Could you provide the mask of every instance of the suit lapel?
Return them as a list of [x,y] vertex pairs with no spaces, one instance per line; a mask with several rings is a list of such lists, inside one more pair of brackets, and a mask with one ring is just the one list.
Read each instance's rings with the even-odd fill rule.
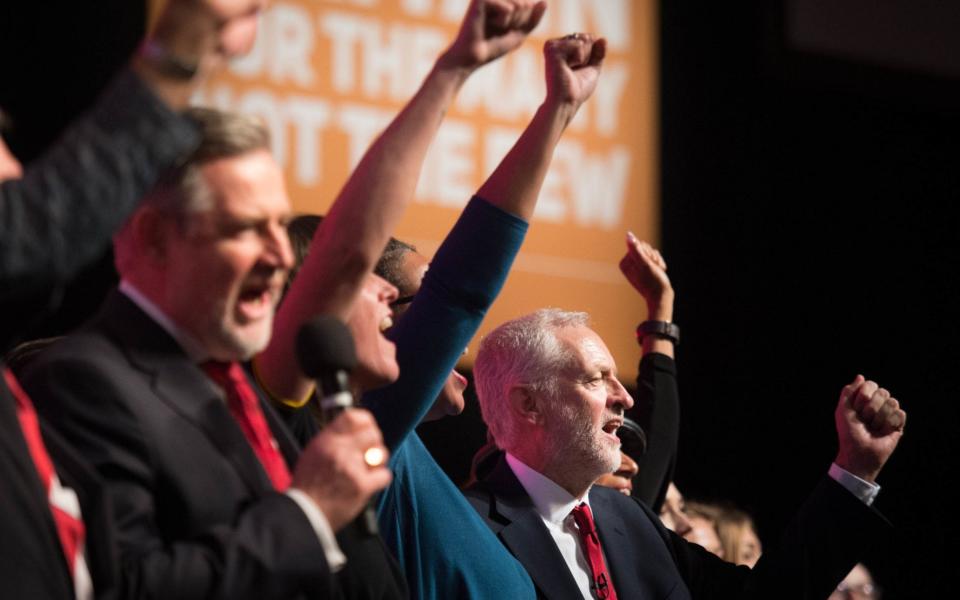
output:
[[582,600],[579,589],[556,544],[532,502],[503,457],[499,461],[483,484],[492,494],[489,519],[503,526],[496,531],[500,539],[523,565],[543,597],[553,600],[570,599]]
[[634,552],[635,546],[627,535],[627,526],[623,519],[623,514],[605,494],[596,493],[596,486],[590,491],[590,501],[604,554],[618,597],[625,598],[637,598],[652,597],[642,591],[637,574],[641,569],[641,557]]
[[147,374],[158,397],[177,413],[203,432],[255,494],[260,495],[273,490],[272,485],[245,437],[227,408],[224,393],[190,360],[172,337],[126,297],[115,291],[105,305],[102,322],[109,333],[123,349],[135,367]]

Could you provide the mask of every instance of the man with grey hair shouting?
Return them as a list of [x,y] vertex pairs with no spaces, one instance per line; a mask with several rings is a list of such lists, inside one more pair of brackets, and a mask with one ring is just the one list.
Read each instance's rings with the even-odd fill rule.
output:
[[766,554],[753,570],[728,564],[665,530],[645,505],[613,490],[592,485],[597,477],[618,467],[620,442],[615,434],[633,400],[618,380],[615,361],[601,338],[588,326],[587,314],[545,309],[503,324],[484,340],[475,363],[477,390],[485,422],[505,456],[466,495],[500,540],[528,570],[541,598],[805,598],[826,597],[867,548],[889,527],[884,519],[869,507],[878,490],[874,480],[900,439],[906,416],[890,393],[860,376],[843,388],[835,414],[840,450],[829,472],[797,514],[779,548]]
[[37,408],[99,473],[112,500],[121,575],[120,597],[193,598],[336,598],[332,575],[349,560],[334,538],[391,479],[386,467],[363,460],[371,447],[385,454],[373,416],[362,410],[347,410],[301,450],[261,397],[239,363],[249,359],[269,342],[276,302],[293,258],[285,227],[291,212],[281,169],[269,151],[269,137],[262,123],[246,116],[194,108],[188,113],[201,130],[201,144],[184,162],[164,175],[114,239],[115,256],[122,283],[84,329],[48,349],[23,374],[23,387],[35,398]]
[[[77,118],[58,141],[41,157],[24,167],[3,142],[3,117],[0,109],[0,300],[4,315],[0,322],[0,353],[27,334],[29,327],[59,302],[64,286],[105,251],[110,237],[162,172],[197,145],[199,134],[192,120],[181,114],[193,92],[230,58],[246,52],[254,43],[258,15],[266,0],[170,0],[161,7],[153,31],[87,114]],[[0,572],[4,598],[74,598],[113,597],[119,586],[109,499],[97,474],[67,441],[37,415],[32,399],[21,387],[14,373],[0,360],[0,541]],[[5,64],[28,61],[32,48],[0,59]]]

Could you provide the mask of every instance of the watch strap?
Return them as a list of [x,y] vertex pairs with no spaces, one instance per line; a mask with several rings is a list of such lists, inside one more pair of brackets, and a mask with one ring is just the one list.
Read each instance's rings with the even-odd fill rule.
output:
[[639,324],[636,330],[636,335],[638,342],[642,342],[643,338],[650,335],[671,341],[675,346],[679,345],[680,335],[680,328],[675,323],[664,321],[647,320]]

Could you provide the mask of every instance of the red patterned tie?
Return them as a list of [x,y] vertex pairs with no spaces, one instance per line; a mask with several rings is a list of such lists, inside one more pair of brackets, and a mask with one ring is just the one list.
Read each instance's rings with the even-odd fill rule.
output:
[[591,586],[594,590],[597,598],[605,600],[617,600],[617,596],[605,564],[591,509],[587,504],[582,503],[571,512],[577,525],[592,574],[593,582]]
[[274,488],[279,491],[285,491],[291,483],[291,475],[272,435],[260,406],[258,397],[250,385],[240,365],[235,362],[227,363],[209,360],[201,365],[207,375],[226,392],[228,408],[240,427],[273,484]]
[[78,552],[85,540],[85,527],[83,521],[76,516],[72,515],[53,503],[51,497],[51,488],[53,484],[54,468],[41,436],[36,412],[29,398],[9,369],[3,368],[3,376],[17,403],[17,415],[32,459],[44,488],[70,573],[73,574]]

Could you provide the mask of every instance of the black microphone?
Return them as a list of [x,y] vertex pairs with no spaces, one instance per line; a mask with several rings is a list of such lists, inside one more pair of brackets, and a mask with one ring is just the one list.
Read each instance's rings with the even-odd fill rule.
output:
[[[356,404],[349,382],[350,372],[356,367],[357,359],[353,337],[346,325],[336,317],[324,315],[312,319],[299,328],[296,340],[297,357],[304,374],[316,381],[320,408],[325,422],[329,423],[346,409]],[[372,500],[355,521],[363,533],[371,536],[378,534],[378,523]]]
[[350,372],[356,367],[357,361],[354,340],[348,328],[336,317],[325,315],[310,320],[299,329],[296,341],[297,356],[302,370],[308,377],[316,380],[319,403],[325,421],[329,422],[345,409],[354,405],[354,400],[349,383]]

